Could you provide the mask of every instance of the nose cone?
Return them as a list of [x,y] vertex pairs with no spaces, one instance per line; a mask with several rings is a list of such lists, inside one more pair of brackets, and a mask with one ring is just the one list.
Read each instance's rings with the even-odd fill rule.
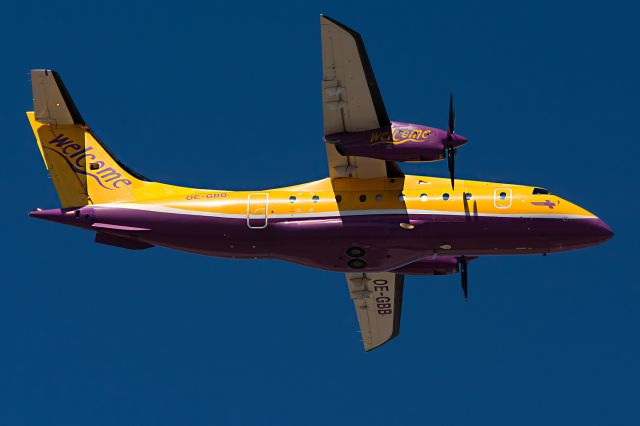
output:
[[596,217],[591,218],[563,221],[555,231],[551,231],[550,246],[552,252],[580,249],[601,244],[612,238],[613,232],[609,226],[603,221]]
[[613,231],[605,222],[598,218],[594,219],[596,220],[591,221],[590,233],[595,245],[596,244],[604,243],[613,237]]

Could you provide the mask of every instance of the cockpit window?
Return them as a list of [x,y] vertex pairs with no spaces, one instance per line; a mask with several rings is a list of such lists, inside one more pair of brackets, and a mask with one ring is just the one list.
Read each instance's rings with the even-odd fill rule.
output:
[[546,189],[537,187],[533,189],[533,195],[542,194],[549,194],[549,191]]

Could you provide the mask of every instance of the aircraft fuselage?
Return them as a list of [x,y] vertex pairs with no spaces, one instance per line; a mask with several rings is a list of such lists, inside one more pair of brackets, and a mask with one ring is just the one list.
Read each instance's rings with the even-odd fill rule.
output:
[[99,242],[131,248],[143,248],[154,245],[212,256],[232,258],[274,258],[332,271],[384,271],[393,270],[425,258],[492,255],[544,254],[586,247],[607,241],[613,234],[605,223],[584,209],[540,188],[496,183],[457,180],[453,191],[448,179],[414,176],[399,178],[359,179],[346,178],[321,180],[291,187],[258,191],[221,191],[171,187],[170,195],[135,203],[119,202],[84,206],[78,209],[33,211],[32,216],[96,231],[100,236]]

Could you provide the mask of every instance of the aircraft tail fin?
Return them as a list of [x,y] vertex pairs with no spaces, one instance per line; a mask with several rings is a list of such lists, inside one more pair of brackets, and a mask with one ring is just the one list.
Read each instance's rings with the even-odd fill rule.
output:
[[49,171],[63,208],[77,207],[92,204],[134,200],[136,191],[150,182],[121,163],[93,133],[85,123],[59,76],[55,71],[45,70],[31,70],[34,105],[34,112],[26,112],[46,166]]

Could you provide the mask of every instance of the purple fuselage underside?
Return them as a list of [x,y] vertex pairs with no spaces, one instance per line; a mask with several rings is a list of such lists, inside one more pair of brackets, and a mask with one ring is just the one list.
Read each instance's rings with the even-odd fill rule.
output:
[[[362,248],[365,254],[360,257],[367,263],[361,271],[386,271],[398,268],[426,257],[441,256],[471,256],[551,253],[581,248],[601,243],[611,238],[611,230],[598,218],[574,219],[436,215],[388,214],[299,219],[269,218],[265,229],[249,229],[246,219],[177,214],[104,207],[83,207],[78,218],[59,209],[31,212],[32,216],[153,245],[211,256],[231,258],[264,258],[279,259],[331,271],[354,272],[346,263],[351,259],[345,252],[352,247]],[[94,223],[115,225],[114,229],[92,227]],[[127,231],[126,227],[145,229],[137,232]],[[399,224],[412,224],[413,228],[407,229]]]

